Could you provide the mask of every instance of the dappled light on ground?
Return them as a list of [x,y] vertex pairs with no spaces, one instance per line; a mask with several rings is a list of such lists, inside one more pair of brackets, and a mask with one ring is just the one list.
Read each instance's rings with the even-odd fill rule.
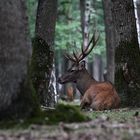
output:
[[0,140],[14,140],[21,139],[32,140],[30,139],[38,140],[42,140],[46,139],[53,140],[92,140],[96,139],[107,140],[109,139],[114,140],[139,140],[140,138],[140,109],[134,109],[124,108],[122,109],[113,110],[105,111],[101,111],[83,112],[87,115],[92,119],[91,121],[78,123],[72,123],[70,124],[62,122],[59,122],[58,125],[47,125],[31,124],[28,129],[27,127],[26,129],[21,128],[17,130],[15,127],[15,129],[3,130],[0,131]]

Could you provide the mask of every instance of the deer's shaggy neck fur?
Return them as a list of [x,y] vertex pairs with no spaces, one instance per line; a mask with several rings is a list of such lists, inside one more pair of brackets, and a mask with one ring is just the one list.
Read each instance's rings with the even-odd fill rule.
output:
[[97,83],[97,81],[90,75],[86,69],[82,70],[80,71],[82,72],[80,72],[78,77],[76,81],[76,85],[78,90],[79,90],[82,95],[84,95],[84,94],[88,88],[89,88],[91,84]]

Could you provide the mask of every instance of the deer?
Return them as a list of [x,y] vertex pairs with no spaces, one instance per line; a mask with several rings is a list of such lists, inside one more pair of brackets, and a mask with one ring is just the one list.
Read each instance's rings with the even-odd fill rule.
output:
[[72,86],[68,86],[70,87],[67,87],[66,91],[67,93],[67,97],[68,101],[71,101],[69,102],[73,101],[74,97],[74,90]]
[[96,45],[99,39],[99,33],[97,36],[96,31],[88,43],[86,47],[81,46],[81,50],[80,54],[77,54],[74,50],[73,53],[71,55],[67,53],[65,53],[65,57],[70,61],[72,65],[71,66],[67,71],[58,78],[58,82],[61,84],[66,84],[64,83],[72,82],[76,84],[76,88],[78,89],[81,94],[82,97],[80,107],[81,105],[81,109],[91,108],[92,109],[98,111],[106,110],[111,109],[115,109],[119,107],[120,102],[120,98],[113,84],[109,81],[105,81],[101,82],[94,79],[95,78],[91,76],[86,68],[86,63],[84,59],[88,56]]

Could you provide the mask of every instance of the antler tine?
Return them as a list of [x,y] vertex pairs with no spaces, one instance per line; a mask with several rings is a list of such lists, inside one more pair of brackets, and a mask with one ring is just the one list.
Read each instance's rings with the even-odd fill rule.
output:
[[79,62],[78,58],[75,52],[73,50],[73,55],[76,60],[76,62]]
[[[87,47],[85,48],[87,48],[85,52],[84,50],[83,52],[88,55],[96,45],[97,41],[98,43],[99,35],[96,37],[96,32],[95,32],[92,39],[90,41]],[[88,50],[89,47],[92,42],[92,45],[90,49]],[[87,52],[86,53],[86,51],[87,51]]]
[[[90,41],[85,49],[82,47],[82,53],[80,54],[78,60],[79,58],[79,62],[80,61],[88,55],[92,50],[95,46],[97,42],[99,39],[99,34],[96,38],[96,32],[95,32],[92,37]],[[89,47],[92,42],[92,45],[89,50]]]
[[[98,41],[100,36],[99,32],[95,31],[94,36],[93,43],[94,47]],[[97,34],[99,35],[96,35]]]
[[[97,37],[96,34],[97,30],[93,35],[91,39],[85,49],[84,49],[83,45],[81,48],[82,52],[78,57],[74,51],[73,50],[73,55],[72,56],[66,53],[65,56],[66,58],[72,61],[77,63],[84,59],[92,50],[95,46],[97,42],[99,39],[99,34]],[[89,49],[89,47],[92,42],[92,45]],[[77,43],[74,42],[75,47],[76,45],[75,44]]]
[[[81,48],[83,53],[87,51],[89,47],[92,42],[94,35],[94,33],[91,39],[86,48],[85,49],[83,45]],[[89,32],[88,34],[88,39],[89,37]]]
[[72,62],[76,62],[76,61],[73,57],[66,53],[64,56],[69,60],[74,61]]
[[[78,64],[79,60],[78,62],[78,56],[77,56],[75,51],[73,51],[73,56]],[[74,48],[77,48],[76,43],[74,40]]]
[[[74,50],[72,55],[70,55],[66,53],[65,52],[65,56],[67,59],[77,63],[79,62],[78,59],[77,55],[76,54]],[[73,45],[76,49],[76,42],[74,40],[73,44],[75,45]]]
[[[81,47],[82,52],[79,56],[79,61],[80,61],[85,57],[86,57],[85,51],[86,52],[87,51],[89,47],[92,42],[93,38],[94,40],[94,35],[93,35],[90,41],[85,49],[84,50],[84,46]],[[92,49],[91,48],[91,50],[92,50]]]

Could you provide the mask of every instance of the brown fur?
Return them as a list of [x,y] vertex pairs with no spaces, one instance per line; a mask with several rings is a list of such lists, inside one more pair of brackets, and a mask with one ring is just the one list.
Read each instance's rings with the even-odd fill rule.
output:
[[115,108],[119,107],[120,101],[120,99],[115,89],[111,83],[109,82],[99,82],[94,79],[88,72],[85,65],[86,63],[84,59],[90,53],[95,46],[99,38],[99,35],[95,32],[92,37],[87,46],[81,47],[81,52],[78,56],[73,50],[73,55],[65,54],[66,58],[72,62],[72,64],[71,68],[68,69],[67,72],[60,77],[59,76],[58,82],[61,84],[72,82],[76,83],[76,86],[80,92],[83,97],[81,101],[81,106],[82,108],[89,107],[95,110],[101,110]]
[[88,72],[85,67],[85,66],[82,61],[78,66],[77,70],[69,72],[69,71],[65,74],[60,77],[58,81],[62,84],[69,82],[73,82],[77,84],[76,85],[77,88],[80,92],[83,97],[82,96],[81,104],[81,108],[85,108],[87,107],[91,108],[95,110],[103,110],[107,109],[118,108],[120,103],[120,99],[113,85],[109,82],[99,82],[94,79]]
[[72,88],[71,86],[67,88],[67,95],[68,101],[73,101],[74,98],[73,95],[74,94],[73,87]]
[[91,84],[89,88],[86,91],[82,99],[81,103],[81,107],[83,108],[87,106],[90,107],[95,110],[103,110],[107,109],[118,108],[120,103],[120,99],[115,89],[111,83],[107,82],[96,82],[98,83]]

